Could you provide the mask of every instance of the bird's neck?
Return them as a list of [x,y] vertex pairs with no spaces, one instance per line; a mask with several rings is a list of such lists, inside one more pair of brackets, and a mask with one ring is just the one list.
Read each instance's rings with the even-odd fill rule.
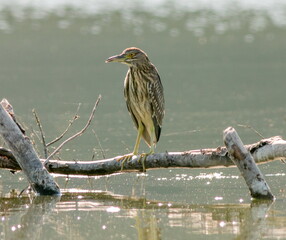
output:
[[151,69],[152,67],[153,69],[153,64],[151,62],[147,62],[147,61],[143,63],[141,62],[137,64],[137,63],[131,65],[130,68],[131,71],[147,71]]

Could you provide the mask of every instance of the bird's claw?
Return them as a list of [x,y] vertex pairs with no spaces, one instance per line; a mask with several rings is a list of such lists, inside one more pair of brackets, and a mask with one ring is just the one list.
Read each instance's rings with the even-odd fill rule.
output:
[[[124,165],[124,163],[130,161],[135,154],[131,153],[129,154],[127,154],[122,156],[115,160],[118,162],[122,161],[121,162],[121,171],[123,171]],[[141,155],[140,153],[138,160],[136,161],[141,162],[142,166],[142,172],[146,172],[145,163],[146,158],[152,153],[142,153]]]
[[138,162],[141,162],[142,166],[142,172],[146,172],[145,163],[145,162],[147,158],[151,153],[144,153],[140,154],[140,157],[138,158]]
[[127,162],[131,160],[134,155],[135,154],[132,153],[124,155],[120,157],[115,161],[120,162],[121,160],[121,171],[123,171],[124,164],[127,160]]

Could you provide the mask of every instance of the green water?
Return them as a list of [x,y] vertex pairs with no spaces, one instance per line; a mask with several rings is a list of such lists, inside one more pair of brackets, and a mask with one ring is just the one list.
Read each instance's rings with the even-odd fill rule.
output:
[[[206,3],[182,1],[128,1],[118,2],[91,1],[87,3],[43,1],[39,4],[3,1],[0,5],[0,98],[7,98],[11,103],[19,119],[25,125],[37,144],[37,152],[43,157],[43,149],[37,137],[38,131],[31,109],[36,109],[42,121],[47,141],[51,140],[63,132],[80,104],[79,117],[66,138],[83,127],[99,94],[103,96],[91,127],[84,135],[70,143],[61,151],[60,158],[66,160],[83,160],[100,159],[128,153],[133,149],[136,133],[126,108],[123,96],[123,80],[127,70],[125,65],[103,63],[109,56],[120,53],[126,47],[136,46],[143,49],[158,69],[164,86],[166,103],[166,111],[161,138],[156,151],[181,151],[222,146],[222,131],[229,126],[234,126],[245,143],[252,143],[262,139],[254,131],[241,125],[250,126],[266,137],[278,135],[286,136],[286,113],[284,100],[286,68],[286,6],[283,1],[265,2],[265,5],[255,1],[230,4],[224,1]],[[260,166],[277,200],[271,205],[252,202],[246,186],[237,169],[200,169],[192,170],[168,169],[148,171],[145,176],[130,173],[97,178],[65,178],[57,175],[56,179],[64,193],[61,199],[40,198],[34,199],[16,198],[13,193],[18,193],[27,186],[27,181],[21,173],[13,175],[4,170],[0,170],[1,239],[282,239],[286,238],[285,183],[285,166],[279,161]],[[142,143],[140,149],[147,152],[147,147]]]

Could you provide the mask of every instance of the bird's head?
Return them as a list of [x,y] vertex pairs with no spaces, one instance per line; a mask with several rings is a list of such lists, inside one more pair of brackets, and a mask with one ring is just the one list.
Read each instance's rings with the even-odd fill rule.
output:
[[118,55],[112,56],[105,61],[106,63],[113,62],[118,62],[126,64],[130,66],[139,66],[149,62],[149,60],[147,54],[139,48],[132,47],[124,50],[122,53]]

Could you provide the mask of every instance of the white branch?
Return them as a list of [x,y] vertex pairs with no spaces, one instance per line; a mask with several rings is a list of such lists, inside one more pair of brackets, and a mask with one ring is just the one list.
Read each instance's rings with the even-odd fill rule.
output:
[[[212,168],[235,167],[235,165],[230,158],[226,148],[224,147],[218,147],[220,148],[211,149],[191,150],[183,152],[168,152],[153,154],[148,156],[145,162],[146,169],[171,168]],[[49,172],[68,175],[90,175],[88,176],[104,175],[121,172],[121,163],[116,160],[121,157],[119,156],[113,158],[101,160],[89,161],[70,161],[50,160],[46,166]],[[286,159],[286,141],[277,136],[271,138],[265,139],[253,144],[244,146],[251,153],[256,163],[259,164],[267,163],[273,161]],[[13,154],[6,149],[1,149],[6,151],[0,151],[0,168],[5,168],[17,171],[21,169],[12,158]],[[134,156],[131,161],[125,163],[124,166],[123,172],[136,171],[142,171],[142,164],[139,160],[139,156]],[[5,161],[1,162],[1,156],[7,160]],[[45,158],[40,160],[44,162]],[[6,158],[11,159],[9,162]]]
[[58,186],[54,181],[53,178],[43,166],[36,153],[30,141],[23,133],[10,114],[6,111],[4,107],[7,103],[7,100],[4,100],[4,104],[0,103],[0,133],[8,147],[12,150],[14,156],[23,171],[27,177],[30,184],[32,188],[37,194],[42,195],[51,195],[60,194],[60,190]]
[[240,138],[234,128],[230,127],[224,131],[223,138],[231,158],[237,166],[243,177],[250,191],[252,197],[262,199],[275,199],[271,192],[269,187],[265,180],[263,175],[255,163],[254,159],[250,153],[244,146]]

